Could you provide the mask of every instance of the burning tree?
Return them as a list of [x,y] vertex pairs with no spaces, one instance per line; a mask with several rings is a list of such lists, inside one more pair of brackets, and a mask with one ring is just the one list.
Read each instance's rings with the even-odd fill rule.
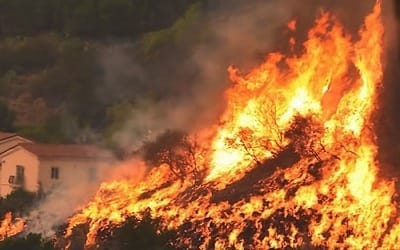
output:
[[[381,17],[381,2],[377,1],[371,13],[366,18],[356,38],[347,33],[335,17],[326,12],[319,17],[310,31],[301,54],[287,55],[278,52],[270,53],[262,64],[243,76],[233,67],[229,68],[230,78],[235,84],[226,91],[227,106],[211,140],[200,140],[199,144],[208,150],[201,153],[201,163],[195,161],[195,147],[184,133],[170,131],[159,137],[156,143],[147,145],[146,160],[154,165],[162,165],[151,170],[142,182],[116,181],[103,183],[91,202],[68,221],[65,238],[69,240],[79,225],[87,225],[86,248],[93,247],[101,233],[106,229],[115,229],[126,223],[131,224],[130,217],[136,218],[133,225],[145,220],[144,211],[148,211],[146,216],[159,221],[156,231],[158,235],[172,230],[177,232],[176,238],[168,242],[178,249],[396,249],[400,244],[400,221],[398,204],[394,200],[395,194],[394,181],[378,178],[379,165],[376,160],[377,149],[371,116],[376,110],[377,91],[382,80],[383,27]],[[206,170],[206,176],[196,183],[185,180],[186,176],[197,171],[197,166]]]
[[150,166],[159,166],[163,164],[167,164],[174,175],[182,181],[188,178],[196,181],[196,182],[200,181],[202,177],[202,173],[199,167],[198,159],[201,152],[200,146],[198,144],[195,139],[184,132],[175,130],[175,131],[168,130],[156,138],[156,140],[145,145],[143,149],[144,153],[144,159],[148,164]]
[[325,146],[321,142],[324,130],[323,126],[311,117],[306,117],[296,116],[293,121],[291,127],[285,133],[285,137],[289,139],[294,148],[294,151],[303,157],[314,157],[318,160],[322,160],[319,155],[325,150]]
[[[248,156],[257,164],[262,164],[260,155],[260,151],[275,157],[286,147],[285,138],[285,133],[278,123],[279,119],[277,116],[276,104],[271,100],[266,100],[266,103],[255,103],[253,111],[253,122],[255,125],[246,127],[244,126],[240,128],[237,134],[234,134],[234,137],[226,137],[226,144],[233,150],[241,149]],[[265,128],[269,129],[268,133],[263,133]],[[236,73],[238,72],[231,68],[231,71]],[[260,132],[264,136],[257,136]]]

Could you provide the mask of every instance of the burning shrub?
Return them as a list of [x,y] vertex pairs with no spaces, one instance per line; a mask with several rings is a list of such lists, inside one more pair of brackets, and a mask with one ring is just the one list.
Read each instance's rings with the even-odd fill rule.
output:
[[288,131],[286,131],[285,136],[286,138],[290,139],[296,153],[304,157],[316,157],[319,161],[320,159],[318,155],[319,151],[323,150],[323,146],[320,140],[323,134],[323,128],[320,123],[319,123],[311,117],[306,117],[296,116],[294,119],[292,124]]
[[196,182],[201,179],[203,174],[199,168],[197,160],[200,149],[194,138],[191,137],[183,131],[173,130],[167,130],[166,132],[157,137],[157,139],[153,142],[148,143],[143,147],[145,161],[151,166],[159,166],[163,164],[167,164],[174,175],[182,181],[189,178]]

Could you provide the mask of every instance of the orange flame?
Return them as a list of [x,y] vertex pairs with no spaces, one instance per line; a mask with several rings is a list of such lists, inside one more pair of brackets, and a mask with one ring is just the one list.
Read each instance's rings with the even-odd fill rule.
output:
[[[200,185],[175,178],[166,164],[154,169],[145,180],[137,184],[121,181],[104,183],[92,201],[84,208],[70,219],[66,237],[70,236],[75,226],[84,223],[89,223],[87,245],[95,244],[97,231],[109,225],[121,224],[130,214],[140,216],[143,211],[150,210],[152,216],[162,218],[164,225],[159,230],[178,229],[185,223],[190,222],[191,227],[186,229],[175,242],[177,246],[193,249],[254,249],[316,247],[331,249],[396,249],[400,242],[400,218],[397,214],[397,205],[392,201],[394,194],[394,182],[378,179],[378,164],[375,159],[377,152],[371,117],[376,108],[376,93],[382,79],[383,26],[381,20],[381,4],[378,0],[356,38],[347,35],[336,17],[324,12],[309,32],[302,55],[287,56],[280,53],[271,53],[263,63],[244,76],[234,67],[228,68],[230,79],[236,84],[226,91],[227,108],[221,118],[222,124],[211,143],[210,153],[201,157],[211,161],[201,164],[209,172]],[[236,192],[238,197],[230,199],[223,195]],[[251,179],[250,185],[240,185]],[[295,23],[290,23],[289,27],[295,28]],[[234,190],[233,185],[244,190]]]
[[23,231],[25,226],[25,224],[23,220],[21,219],[17,219],[13,220],[13,217],[11,212],[7,212],[5,215],[5,217],[1,223],[0,230],[0,240],[3,240],[7,238],[15,235]]

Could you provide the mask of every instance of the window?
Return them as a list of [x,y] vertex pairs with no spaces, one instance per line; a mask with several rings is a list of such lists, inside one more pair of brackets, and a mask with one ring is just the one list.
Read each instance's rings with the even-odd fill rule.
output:
[[18,165],[16,167],[16,171],[15,184],[22,185],[24,182],[25,181],[24,166]]
[[51,179],[59,179],[59,168],[57,167],[51,167]]

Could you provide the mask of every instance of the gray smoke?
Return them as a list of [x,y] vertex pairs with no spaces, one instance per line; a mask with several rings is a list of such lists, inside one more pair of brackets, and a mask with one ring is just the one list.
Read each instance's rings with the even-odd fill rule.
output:
[[34,233],[39,233],[46,237],[52,237],[56,232],[56,227],[65,223],[66,223],[68,217],[72,215],[79,207],[88,203],[97,189],[99,185],[82,183],[74,186],[65,186],[54,189],[35,209],[33,209],[25,219],[28,226],[28,231]]
[[[313,24],[315,19],[325,9],[333,12],[349,31],[356,34],[365,16],[371,11],[374,1],[349,1],[345,0],[333,1],[308,0],[304,1],[286,0],[277,1],[269,0],[261,0],[245,1],[241,0],[221,1],[209,2],[205,9],[203,17],[185,31],[185,42],[181,45],[182,49],[175,50],[153,70],[145,68],[130,55],[126,45],[115,45],[110,49],[112,53],[104,57],[103,64],[106,74],[107,93],[110,95],[123,93],[123,89],[112,89],[114,85],[134,84],[137,88],[138,96],[146,96],[149,92],[166,93],[160,100],[150,104],[142,105],[136,105],[135,109],[120,130],[113,135],[113,140],[122,149],[127,152],[133,151],[142,145],[144,141],[150,140],[167,129],[180,129],[192,132],[218,122],[218,118],[224,108],[225,102],[223,95],[224,90],[230,86],[226,70],[229,65],[234,65],[244,73],[261,62],[270,51],[287,49],[288,31],[285,27],[290,20],[296,18],[298,24],[298,28],[295,34],[299,42],[299,50],[301,50],[301,41],[306,39],[307,31]],[[125,76],[135,77],[135,81],[125,82]]]
[[[379,160],[383,166],[381,174],[389,177],[400,176],[400,158],[398,157],[400,150],[400,133],[398,127],[400,121],[399,110],[400,90],[399,86],[400,76],[400,28],[400,2],[394,1],[382,1],[383,7],[385,31],[385,66],[383,86],[380,95],[380,105],[375,124],[378,133],[379,153]],[[396,9],[398,13],[396,17]],[[400,190],[400,185],[397,189]]]
[[52,192],[46,195],[44,199],[24,218],[27,224],[27,231],[31,233],[39,233],[46,237],[52,237],[57,231],[57,227],[66,223],[68,218],[87,205],[99,189],[101,183],[105,182],[123,180],[133,184],[139,181],[145,176],[147,169],[143,161],[136,159],[130,159],[125,161],[110,163],[109,168],[106,168],[101,172],[98,181],[89,183],[84,181],[78,182],[75,180],[66,181],[65,183],[72,183],[74,184],[60,186],[52,190]]
[[[152,92],[160,92],[166,95],[153,103],[139,102],[122,128],[113,135],[114,141],[123,149],[128,152],[132,151],[141,146],[144,141],[150,140],[167,129],[177,129],[193,132],[197,130],[217,123],[225,104],[223,93],[230,84],[228,80],[227,67],[232,64],[240,68],[245,72],[263,60],[266,53],[276,45],[282,29],[291,18],[293,10],[293,0],[286,1],[256,1],[252,3],[241,1],[234,3],[221,3],[206,10],[204,16],[185,30],[185,38],[181,45],[182,49],[175,49],[173,53],[168,60],[162,59],[162,64],[152,71],[144,68],[126,53],[119,53],[122,49],[118,46],[113,49],[113,56],[107,56],[103,63],[106,72],[107,82],[123,81],[124,74],[134,75],[138,80],[130,84],[137,84],[137,89],[145,95]],[[115,93],[109,84],[107,88]]]

